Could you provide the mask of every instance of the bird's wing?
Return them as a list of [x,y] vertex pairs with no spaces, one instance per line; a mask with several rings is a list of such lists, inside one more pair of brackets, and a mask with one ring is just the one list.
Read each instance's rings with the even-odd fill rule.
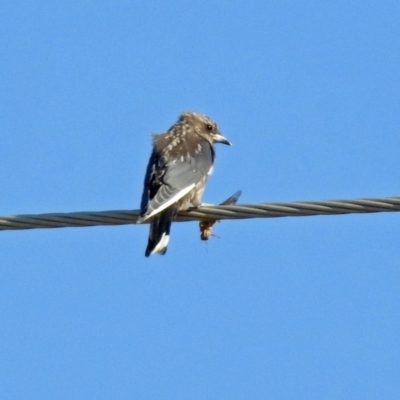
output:
[[141,206],[141,217],[139,223],[162,211],[179,200],[193,189],[196,184],[206,175],[210,172],[213,164],[214,154],[212,147],[208,142],[205,141],[199,144],[198,151],[194,153],[191,157],[181,158],[175,158],[166,162],[162,162],[162,157],[153,151],[146,173],[144,189]]

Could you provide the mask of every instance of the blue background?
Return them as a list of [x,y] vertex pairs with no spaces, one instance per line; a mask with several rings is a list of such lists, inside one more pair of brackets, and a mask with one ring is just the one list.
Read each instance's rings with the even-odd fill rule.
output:
[[[0,215],[139,208],[144,173],[151,147],[149,134],[167,131],[183,109],[210,114],[234,146],[218,146],[216,167],[203,201],[217,204],[239,189],[243,190],[241,202],[249,203],[391,196],[400,196],[399,150],[400,146],[400,6],[398,1],[245,1],[160,1],[2,2],[0,6],[0,161]],[[367,215],[263,219],[222,222],[215,227],[216,237],[206,243],[199,241],[197,223],[174,224],[167,255],[144,258],[148,226],[125,226],[0,232],[0,398],[7,399],[400,399],[400,245],[400,216],[395,213]]]

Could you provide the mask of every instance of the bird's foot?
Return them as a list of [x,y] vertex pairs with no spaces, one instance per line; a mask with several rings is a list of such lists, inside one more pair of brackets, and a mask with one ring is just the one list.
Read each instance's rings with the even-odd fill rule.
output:
[[[212,229],[213,225],[218,221],[219,222],[221,221],[213,219],[211,220],[203,220],[199,222],[200,232],[201,232],[200,236],[201,240],[209,240],[211,236],[218,237],[218,236],[213,233]],[[221,205],[232,205],[236,204],[242,192],[240,190],[236,192],[231,196],[220,204]],[[214,204],[202,203],[201,206],[211,206]]]

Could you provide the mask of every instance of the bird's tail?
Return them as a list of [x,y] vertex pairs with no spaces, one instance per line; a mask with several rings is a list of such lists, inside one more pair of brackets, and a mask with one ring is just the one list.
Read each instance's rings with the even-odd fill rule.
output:
[[169,207],[153,217],[150,223],[150,229],[147,248],[146,247],[145,256],[147,257],[153,254],[158,253],[162,255],[166,253],[169,240],[169,236],[171,224],[177,212],[177,208],[174,204],[174,206]]

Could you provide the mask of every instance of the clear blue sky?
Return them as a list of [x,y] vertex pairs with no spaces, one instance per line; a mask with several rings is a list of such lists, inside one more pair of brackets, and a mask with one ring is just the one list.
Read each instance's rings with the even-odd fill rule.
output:
[[[215,204],[242,188],[242,203],[400,196],[400,3],[396,1],[267,1],[195,1],[2,2],[0,9],[0,138],[0,215],[138,208],[145,168],[150,152],[150,133],[161,133],[170,127],[183,109],[209,114],[235,146],[219,146],[215,169],[203,201]],[[0,398],[7,399],[400,399],[400,215],[394,214],[266,219],[220,222],[215,230],[219,238],[200,242],[197,223],[175,224],[167,255],[144,258],[148,226],[99,227],[0,232]]]

